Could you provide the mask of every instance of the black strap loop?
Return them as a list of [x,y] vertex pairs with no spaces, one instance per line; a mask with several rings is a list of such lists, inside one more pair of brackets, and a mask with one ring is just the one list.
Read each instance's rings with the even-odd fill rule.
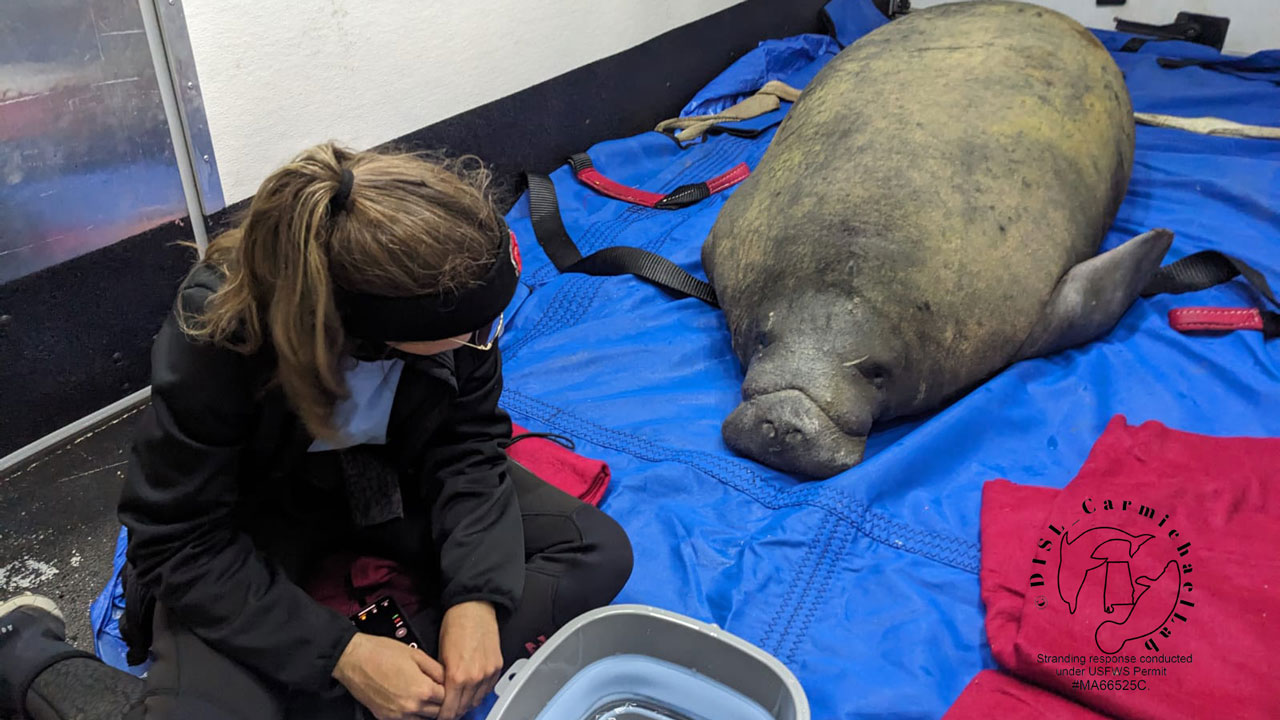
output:
[[549,177],[540,174],[526,173],[531,220],[535,236],[550,260],[559,271],[564,272],[582,259],[581,253],[569,237],[563,225],[554,186]]
[[692,297],[703,301],[715,307],[719,307],[714,290],[710,284],[693,276],[668,259],[649,251],[633,247],[608,247],[584,258],[563,226],[553,182],[546,175],[526,173],[531,220],[535,236],[545,253],[559,271],[601,276],[634,275],[661,287],[679,297]]
[[1240,259],[1212,250],[1205,250],[1193,254],[1161,267],[1151,279],[1141,293],[1143,298],[1159,294],[1179,294],[1206,289],[1226,282],[1240,275],[1256,290],[1273,305],[1280,307],[1280,303],[1262,273]]

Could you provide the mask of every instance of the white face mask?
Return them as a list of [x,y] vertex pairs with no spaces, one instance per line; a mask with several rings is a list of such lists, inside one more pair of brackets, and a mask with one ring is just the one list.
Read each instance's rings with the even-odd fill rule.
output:
[[344,373],[350,396],[335,405],[333,421],[340,434],[340,439],[332,443],[316,439],[310,447],[308,452],[319,452],[341,449],[362,444],[381,445],[386,443],[386,435],[392,406],[404,364],[403,360],[394,358],[382,360],[357,362]]

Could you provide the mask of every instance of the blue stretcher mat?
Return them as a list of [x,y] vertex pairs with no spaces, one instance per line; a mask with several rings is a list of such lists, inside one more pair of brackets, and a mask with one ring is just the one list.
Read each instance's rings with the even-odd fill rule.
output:
[[[651,604],[715,623],[772,653],[792,669],[804,686],[816,719],[940,717],[978,670],[994,666],[986,642],[978,579],[980,490],[992,478],[1061,488],[1073,477],[1110,417],[1123,413],[1133,423],[1154,419],[1181,430],[1220,435],[1280,436],[1280,394],[1280,344],[1248,331],[1216,335],[1182,335],[1167,327],[1167,310],[1188,305],[1257,306],[1263,301],[1240,279],[1199,293],[1138,300],[1111,334],[1084,347],[1017,364],[933,416],[875,429],[862,464],[826,482],[802,482],[734,455],[722,442],[719,424],[738,403],[742,374],[720,312],[694,299],[676,300],[638,278],[559,274],[533,239],[526,195],[507,216],[521,243],[525,272],[501,342],[507,384],[502,404],[522,426],[574,437],[581,453],[608,461],[615,479],[601,507],[624,525],[635,547],[635,574],[617,601]],[[1166,263],[1205,248],[1234,254],[1280,284],[1280,141],[1234,139],[1139,125],[1132,182],[1104,250],[1150,228],[1167,227],[1177,236]],[[1096,31],[1125,72],[1136,110],[1280,126],[1280,52],[1262,53],[1236,71],[1161,68],[1157,57],[1228,59],[1203,45],[1152,40],[1136,52],[1119,51],[1129,35]],[[655,210],[604,197],[578,182],[566,164],[552,174],[566,229],[585,255],[611,245],[639,246],[666,256],[701,278],[700,248],[729,190],[681,210]],[[836,0],[828,8],[836,36],[806,35],[762,43],[706,86],[684,109],[686,115],[721,110],[774,78],[801,88],[846,44],[884,22],[865,0]],[[656,131],[589,147],[596,169],[625,184],[659,193],[712,177],[743,161],[754,167],[769,145],[773,128],[752,139],[722,133],[684,149]],[[94,608],[95,631],[108,647],[115,638],[111,609],[119,603],[118,587],[108,586]]]

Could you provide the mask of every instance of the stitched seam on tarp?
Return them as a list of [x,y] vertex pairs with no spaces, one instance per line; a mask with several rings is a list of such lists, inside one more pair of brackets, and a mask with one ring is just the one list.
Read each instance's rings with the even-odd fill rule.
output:
[[[549,303],[532,327],[518,336],[510,346],[500,346],[504,364],[512,362],[529,343],[559,328],[568,327],[578,324],[585,313],[593,305],[607,278],[575,274],[567,279],[552,297]],[[579,302],[582,295],[589,295],[587,302]]]
[[791,603],[791,611],[773,647],[767,648],[772,655],[781,656],[782,648],[791,642],[794,623],[803,610],[812,606],[817,599],[812,589],[821,570],[830,564],[831,550],[836,537],[844,531],[845,525],[837,523],[831,523],[821,537],[821,546],[816,560],[806,573],[807,577],[801,580],[802,574],[798,569],[795,575],[796,581],[792,583],[799,591],[798,602]]
[[576,431],[588,442],[630,455],[640,460],[677,462],[689,466],[740,492],[769,509],[808,505],[825,511],[869,538],[887,547],[917,555],[976,575],[979,568],[979,544],[955,537],[912,527],[881,512],[871,510],[865,502],[851,498],[842,491],[826,487],[819,492],[803,490],[793,493],[766,484],[759,475],[741,463],[700,451],[680,450],[589,421],[565,410],[507,387],[503,394],[503,406],[510,410],[571,435]]
[[[786,591],[777,606],[759,642],[759,646],[772,653],[775,647],[783,642],[783,637],[776,634],[783,622],[783,615],[789,610],[794,614],[796,604],[804,600],[803,596],[796,597],[796,593],[800,590],[801,584],[796,581],[789,583]],[[824,524],[819,535],[810,540],[804,553],[794,570],[793,577],[797,579],[809,571],[811,565],[816,567],[823,556],[823,546],[829,543],[829,539],[839,525],[835,524]]]
[[844,555],[854,536],[855,530],[848,525],[840,524],[838,536],[839,541],[833,544],[826,558],[825,568],[815,587],[808,593],[809,601],[803,612],[797,608],[796,616],[801,616],[800,624],[788,634],[790,645],[785,651],[780,651],[779,658],[788,665],[794,666],[797,654],[801,647],[801,641],[806,637],[814,619],[817,615],[821,604],[825,601],[833,584],[840,560]]

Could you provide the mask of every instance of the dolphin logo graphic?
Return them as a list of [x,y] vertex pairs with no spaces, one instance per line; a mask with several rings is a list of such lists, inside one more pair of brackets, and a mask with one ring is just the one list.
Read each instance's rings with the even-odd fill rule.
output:
[[1166,623],[1173,614],[1180,594],[1180,572],[1176,561],[1170,561],[1157,578],[1139,577],[1133,582],[1141,588],[1130,612],[1124,622],[1106,621],[1100,624],[1095,633],[1095,638],[1098,648],[1106,653],[1118,653],[1128,641],[1141,638],[1154,632]]
[[[1127,567],[1128,562],[1153,535],[1134,536],[1120,529],[1108,527],[1098,527],[1086,531],[1072,539],[1065,533],[1060,548],[1060,559],[1058,571],[1059,596],[1067,605],[1070,613],[1074,614],[1078,606],[1078,599],[1088,573],[1108,563],[1123,563]],[[1118,585],[1105,592],[1108,613],[1116,605],[1133,603],[1132,588],[1127,572],[1123,585]]]

